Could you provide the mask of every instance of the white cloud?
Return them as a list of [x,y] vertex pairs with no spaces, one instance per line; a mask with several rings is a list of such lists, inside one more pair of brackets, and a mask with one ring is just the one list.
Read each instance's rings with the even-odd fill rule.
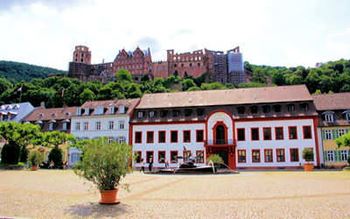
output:
[[[245,59],[252,63],[278,65],[311,65],[325,58],[332,59],[340,57],[348,58],[350,54],[348,47],[350,39],[347,35],[338,35],[335,42],[329,35],[327,25],[333,25],[317,20],[323,12],[309,13],[312,8],[321,3],[312,1],[300,7],[305,1],[295,1],[282,2],[269,0],[261,1],[256,0],[240,1],[190,1],[180,0],[171,2],[158,0],[148,1],[136,0],[130,1],[98,0],[81,1],[36,0],[32,1],[15,1],[11,4],[7,4],[2,9],[0,4],[0,24],[2,28],[0,48],[0,59],[14,60],[55,67],[62,69],[67,69],[75,45],[82,44],[89,46],[92,51],[92,62],[113,61],[119,49],[133,50],[138,45],[145,49],[150,46],[154,60],[166,59],[166,49],[174,49],[179,52],[205,48],[217,50],[227,50],[237,45],[241,46]],[[343,27],[337,27],[335,32],[343,32]],[[319,48],[326,46],[328,53]]]

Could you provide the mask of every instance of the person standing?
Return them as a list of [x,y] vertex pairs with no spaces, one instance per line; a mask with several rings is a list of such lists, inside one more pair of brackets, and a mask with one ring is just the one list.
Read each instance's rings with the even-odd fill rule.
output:
[[153,160],[152,156],[149,160],[149,172],[152,172],[153,164]]
[[141,172],[143,172],[143,174],[145,170],[145,166],[146,164],[143,158],[141,160],[141,166],[142,164],[140,171]]

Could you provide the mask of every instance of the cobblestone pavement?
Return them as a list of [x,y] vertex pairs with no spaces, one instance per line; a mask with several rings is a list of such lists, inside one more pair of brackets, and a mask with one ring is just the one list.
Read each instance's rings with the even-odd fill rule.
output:
[[350,172],[339,171],[297,172],[280,171],[270,172],[243,172],[233,175],[192,175],[188,176],[182,175],[146,175],[136,172],[127,176],[125,180],[130,186],[130,192],[123,190],[118,194],[122,204],[114,206],[102,206],[98,204],[99,194],[93,185],[77,176],[70,170],[61,171],[57,170],[40,170],[35,172],[27,171],[0,171],[0,216],[8,216],[22,218],[157,218],[294,218],[350,218]]

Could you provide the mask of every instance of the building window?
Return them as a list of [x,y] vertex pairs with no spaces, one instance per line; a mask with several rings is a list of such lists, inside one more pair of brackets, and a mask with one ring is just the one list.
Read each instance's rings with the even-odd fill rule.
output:
[[340,153],[340,160],[343,161],[347,161],[348,157],[348,151],[346,150],[341,150]]
[[75,125],[75,130],[80,130],[80,122],[76,122]]
[[135,143],[142,143],[142,132],[138,131],[140,132],[135,132]]
[[147,151],[146,154],[146,162],[148,163],[152,163],[154,162],[153,158],[154,160],[154,155],[153,157],[154,153],[153,151]]
[[346,129],[338,129],[338,135],[339,137],[347,133]]
[[252,150],[252,162],[255,163],[259,163],[260,161],[260,150]]
[[324,117],[325,121],[330,123],[334,122],[334,114],[332,113],[328,113],[324,114]]
[[304,139],[311,139],[312,137],[311,126],[303,126],[303,135]]
[[54,128],[54,124],[55,123],[51,122],[49,124],[48,130],[52,131]]
[[158,151],[158,163],[165,163],[166,157],[166,152],[164,151]]
[[189,150],[184,150],[183,153],[183,161],[186,162],[187,162],[192,155],[191,156],[191,151]]
[[264,140],[271,140],[272,139],[271,134],[271,128],[263,128],[263,134]]
[[124,121],[119,121],[119,129],[123,130],[124,128],[125,130],[125,125]]
[[109,130],[113,130],[114,128],[114,121],[109,121]]
[[265,149],[264,152],[264,162],[269,163],[269,162],[273,162],[273,150],[271,149]]
[[147,138],[146,142],[149,143],[154,143],[154,132],[152,131],[147,131],[146,136],[147,134]]
[[96,130],[101,130],[101,122],[99,121],[97,121],[95,126]]
[[196,151],[196,163],[204,163],[204,151],[203,150],[200,150]]
[[298,148],[291,148],[290,151],[290,161],[293,162],[299,162],[299,152]]
[[302,111],[307,112],[309,109],[309,104],[307,103],[302,103],[301,105],[300,103],[300,108]]
[[202,130],[196,130],[196,142],[203,142],[204,140],[204,131]]
[[295,126],[290,126],[289,128],[288,126],[289,134],[289,139],[293,140],[297,139],[297,127]]
[[183,142],[187,142],[185,143],[191,142],[191,131],[190,130],[187,130],[183,131]]
[[285,162],[285,150],[283,149],[276,149],[277,161],[278,162]]
[[283,140],[284,138],[284,136],[283,127],[275,127],[275,139],[278,140]]
[[237,131],[237,140],[240,141],[245,141],[245,128],[238,128]]
[[123,144],[121,143],[126,143],[126,137],[124,136],[119,136],[118,139],[118,143]]
[[62,125],[62,130],[65,130],[63,131],[67,130],[67,122],[63,122]]
[[178,110],[173,110],[172,113],[173,118],[174,117],[178,117],[180,115],[180,111]]
[[348,122],[350,122],[350,112],[346,112],[348,113],[345,113],[345,117]]
[[150,111],[149,114],[150,119],[151,118],[155,117],[155,112],[154,111]]
[[135,158],[135,162],[137,163],[141,163],[142,161],[142,152],[140,151],[136,151],[134,154]]
[[170,154],[170,162],[173,163],[177,163],[178,161],[178,151],[171,151]]
[[327,161],[334,162],[335,161],[334,156],[335,158],[334,153],[334,151],[326,151],[326,155],[328,155],[326,157]]
[[114,140],[114,138],[112,137],[108,137],[108,143],[112,143]]
[[143,118],[143,113],[144,112],[140,111],[136,114],[139,116],[136,116],[140,119]]
[[158,134],[158,142],[161,143],[165,143],[166,141],[166,131],[159,131]]
[[332,140],[333,138],[332,130],[323,130],[324,135],[324,139],[328,140]]
[[238,153],[238,163],[246,163],[246,150],[239,150],[237,151]]
[[260,140],[259,139],[259,128],[251,128],[251,140],[256,141]]
[[89,128],[89,123],[88,122],[84,122],[84,130],[88,130]]
[[177,143],[178,141],[178,131],[171,131],[171,143]]

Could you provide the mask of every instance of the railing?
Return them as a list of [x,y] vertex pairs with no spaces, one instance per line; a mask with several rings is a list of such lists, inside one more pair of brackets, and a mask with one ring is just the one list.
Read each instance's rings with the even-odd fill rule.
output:
[[207,139],[207,144],[211,145],[216,144],[218,145],[223,144],[233,144],[234,140],[233,142],[233,139],[209,139],[208,141]]

